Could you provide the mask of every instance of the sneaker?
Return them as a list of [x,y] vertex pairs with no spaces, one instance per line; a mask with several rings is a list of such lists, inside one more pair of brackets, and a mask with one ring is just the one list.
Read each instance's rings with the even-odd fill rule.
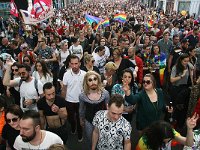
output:
[[79,137],[78,138],[78,142],[82,142],[83,140],[83,136]]

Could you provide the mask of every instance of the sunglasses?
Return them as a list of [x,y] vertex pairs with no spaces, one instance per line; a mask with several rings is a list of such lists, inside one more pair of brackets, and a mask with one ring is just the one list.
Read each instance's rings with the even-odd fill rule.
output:
[[22,49],[27,49],[27,47],[23,47]]
[[89,83],[90,82],[95,81],[97,81],[97,77],[93,77],[95,78],[88,78]]
[[30,62],[30,60],[28,60],[24,59],[23,62]]
[[43,41],[37,41],[40,42],[45,42]]
[[11,120],[13,122],[17,122],[19,118],[13,118],[11,119],[6,119],[7,124],[8,123],[11,123]]
[[145,83],[149,85],[150,83],[151,85],[151,81],[149,80],[143,80],[143,84],[145,84]]
[[18,69],[12,69],[12,72],[15,72],[13,71],[18,72]]
[[22,76],[26,75],[26,73],[24,72],[19,72],[19,75]]

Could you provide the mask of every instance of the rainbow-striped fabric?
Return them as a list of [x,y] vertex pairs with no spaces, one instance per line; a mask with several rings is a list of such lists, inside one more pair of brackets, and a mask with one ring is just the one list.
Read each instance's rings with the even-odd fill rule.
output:
[[[146,142],[147,139],[143,137],[145,136],[142,136],[139,141],[136,147],[136,150],[152,150],[146,147],[148,146],[146,145],[147,141]],[[172,140],[171,146],[176,146],[178,143],[176,141]],[[178,131],[173,130],[175,136],[180,136],[180,133],[176,132]]]
[[110,25],[110,23],[109,19],[106,19],[102,21],[101,24],[105,27]]
[[87,24],[92,25],[93,22],[96,22],[98,24],[101,20],[101,18],[89,15],[85,15],[85,20],[89,23]]
[[118,14],[114,15],[114,20],[118,21],[122,23],[126,22],[127,15],[125,14]]

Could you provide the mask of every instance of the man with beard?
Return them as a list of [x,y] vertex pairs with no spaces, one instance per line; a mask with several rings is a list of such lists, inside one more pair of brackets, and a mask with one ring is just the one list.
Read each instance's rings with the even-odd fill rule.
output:
[[65,99],[55,94],[55,88],[52,83],[49,82],[44,84],[43,89],[44,93],[44,97],[40,99],[37,103],[38,109],[40,114],[41,126],[41,127],[43,130],[46,123],[47,130],[52,132],[55,133],[60,136],[64,143],[66,143],[67,139],[67,130],[65,124],[66,118],[67,120],[67,115],[66,104]]
[[92,125],[92,121],[97,111],[106,109],[106,106],[109,100],[109,92],[104,89],[102,84],[101,81],[100,75],[94,71],[88,71],[85,76],[83,82],[83,94],[82,92],[79,96],[80,105],[79,109],[80,121],[83,128],[84,126],[85,134],[86,132],[86,137],[87,145],[89,146],[88,150],[89,149],[91,148],[92,138],[92,133],[94,126]]
[[71,126],[71,133],[74,134],[75,134],[77,128],[78,136],[78,140],[80,143],[83,139],[82,132],[82,128],[80,124],[79,113],[79,93],[80,95],[82,91],[83,79],[86,73],[85,71],[81,70],[80,69],[80,65],[81,65],[79,57],[75,55],[71,55],[70,58],[69,63],[70,69],[64,74],[63,81],[63,86],[61,94],[65,99],[67,101],[66,106],[67,109],[69,122]]
[[20,134],[16,139],[13,147],[17,150],[22,150],[22,149],[26,150],[30,149],[35,150],[33,149],[41,150],[45,150],[49,148],[52,144],[63,144],[63,142],[59,136],[51,132],[43,130],[41,130],[40,121],[40,114],[37,112],[33,110],[27,110],[23,115],[23,116],[20,121]]
[[20,107],[21,107],[23,111],[28,110],[37,110],[37,107],[36,102],[38,101],[39,97],[42,97],[43,93],[42,84],[40,80],[36,81],[35,78],[30,75],[31,67],[25,64],[23,64],[19,65],[19,73],[21,78],[16,78],[12,80],[11,79],[11,74],[10,76],[12,62],[8,62],[6,63],[8,67],[7,68],[4,76],[3,81],[4,86],[15,87],[15,86],[19,86],[20,98]]

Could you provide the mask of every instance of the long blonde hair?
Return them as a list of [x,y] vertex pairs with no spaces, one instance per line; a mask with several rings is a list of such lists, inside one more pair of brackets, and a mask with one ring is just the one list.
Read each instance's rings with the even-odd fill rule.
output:
[[83,82],[83,89],[84,93],[89,94],[89,90],[90,90],[87,83],[88,81],[88,77],[92,75],[95,75],[96,76],[98,81],[98,83],[97,87],[98,85],[97,90],[99,91],[103,91],[104,88],[101,81],[101,77],[97,72],[93,71],[89,71],[85,74]]

